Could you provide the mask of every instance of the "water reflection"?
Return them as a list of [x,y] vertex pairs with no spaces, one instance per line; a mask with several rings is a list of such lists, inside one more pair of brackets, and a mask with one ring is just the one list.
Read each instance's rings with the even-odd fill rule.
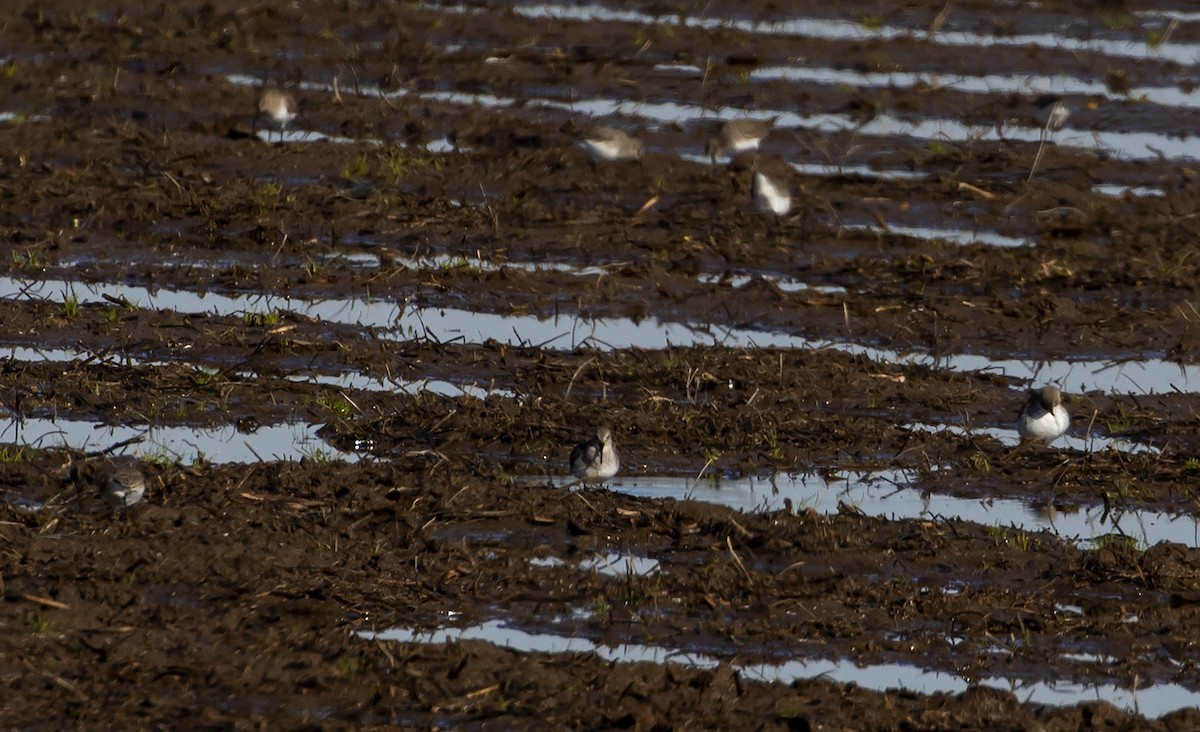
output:
[[[1132,690],[1110,684],[1087,684],[1071,681],[1033,682],[995,676],[966,678],[955,674],[923,669],[915,665],[896,663],[860,665],[852,661],[802,657],[783,663],[733,664],[734,670],[746,679],[767,683],[791,684],[796,681],[820,678],[837,683],[852,684],[878,692],[900,689],[925,695],[962,693],[974,684],[1014,692],[1025,702],[1061,706],[1099,700],[1106,701],[1122,709],[1155,718],[1176,710],[1200,704],[1200,694],[1175,684],[1157,684]],[[590,653],[606,661],[618,663],[675,663],[694,668],[711,669],[720,665],[724,659],[711,654],[683,651],[655,645],[598,643],[583,637],[523,630],[504,620],[490,620],[474,626],[430,630],[396,628],[380,631],[356,631],[355,636],[367,640],[430,644],[442,644],[467,640],[478,640],[523,652],[556,653]],[[795,655],[803,656],[803,649],[795,649]],[[772,648],[777,653],[784,649]]]
[[1015,535],[1016,530],[1029,533],[1045,531],[1087,548],[1113,534],[1128,537],[1145,548],[1166,541],[1200,548],[1200,518],[1148,510],[1119,510],[1106,513],[1102,506],[1083,507],[1069,512],[1031,503],[1028,499],[986,498],[963,498],[924,491],[915,487],[917,476],[907,471],[885,471],[862,474],[847,474],[832,482],[817,474],[779,474],[765,478],[717,479],[662,476],[619,476],[606,484],[611,490],[636,497],[703,501],[747,512],[776,511],[789,503],[795,511],[811,510],[824,515],[838,514],[846,506],[865,515],[896,520],[929,519],[961,520],[996,528],[1000,534]]
[[243,433],[232,424],[211,428],[105,425],[86,420],[26,418],[18,420],[10,418],[0,431],[0,442],[39,448],[65,447],[83,451],[97,451],[129,440],[140,440],[129,452],[138,456],[171,461],[186,465],[201,461],[223,464],[252,463],[275,460],[298,461],[303,458],[316,459],[338,459],[350,462],[359,460],[356,454],[338,450],[316,436],[318,426],[296,423],[261,426]]
[[931,355],[919,352],[902,352],[843,341],[816,339],[784,332],[645,319],[517,316],[433,307],[422,308],[368,297],[315,300],[265,294],[225,295],[112,284],[59,280],[19,280],[0,276],[0,298],[23,298],[60,301],[63,292],[71,291],[80,296],[125,298],[135,305],[189,314],[241,315],[258,312],[288,311],[326,322],[380,329],[382,338],[404,341],[425,338],[441,343],[456,342],[478,344],[489,342],[567,350],[587,346],[604,350],[638,348],[650,350],[679,346],[723,345],[729,347],[807,349],[829,348],[887,363],[909,364],[960,372],[992,372],[1030,383],[1056,382],[1064,391],[1140,394],[1200,391],[1200,367],[1157,359],[1114,361],[1001,359],[972,354]]

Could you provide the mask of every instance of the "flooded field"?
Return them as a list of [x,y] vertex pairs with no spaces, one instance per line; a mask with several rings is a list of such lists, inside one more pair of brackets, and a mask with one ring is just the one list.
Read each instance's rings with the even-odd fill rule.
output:
[[[1187,3],[1058,2],[760,3],[175,3],[66,2],[25,3],[0,26],[0,220],[8,250],[0,270],[0,444],[3,718],[10,727],[240,727],[883,729],[1186,729],[1200,727],[1200,491],[1200,91],[1200,15]],[[1072,427],[1050,445],[1020,443],[1016,418],[1034,387],[1059,386]],[[602,487],[573,485],[567,455],[602,424],[612,426],[622,470]],[[145,499],[118,510],[100,494],[112,461],[134,460],[145,478]],[[710,154],[709,141],[727,121],[774,121],[757,151]],[[639,160],[596,161],[582,143],[601,124],[644,143]],[[292,94],[300,113],[282,127],[255,113],[265,87]],[[774,176],[793,204],[783,215],[759,210],[760,176]]]

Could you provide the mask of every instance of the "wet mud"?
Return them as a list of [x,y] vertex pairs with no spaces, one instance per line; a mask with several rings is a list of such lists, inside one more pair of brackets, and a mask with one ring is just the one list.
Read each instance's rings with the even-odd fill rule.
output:
[[[1200,20],[1187,4],[1003,3],[730,3],[537,5],[187,2],[157,7],[64,1],[21,5],[0,28],[0,226],[8,253],[0,263],[0,407],[2,719],[13,728],[107,727],[933,729],[1190,729],[1200,725],[1195,639],[1200,623],[1200,530],[1195,523],[1200,443],[1200,318],[1194,77]],[[786,475],[834,487],[866,474],[918,506],[912,513],[770,490],[742,504],[705,498],[750,480],[769,487]],[[1061,385],[1073,428],[1053,446],[1017,444],[1014,421],[1030,386]],[[569,449],[604,423],[614,427],[623,474],[603,488],[568,485]],[[710,162],[704,144],[723,119],[779,117],[760,152]],[[648,148],[640,162],[593,163],[576,140],[595,121],[635,134]],[[109,457],[134,456],[147,481],[146,500],[118,512],[98,492]],[[758,165],[783,168],[797,207],[783,218],[754,211],[750,182]],[[263,84],[287,88],[302,110],[288,131],[268,131],[252,117]],[[1039,93],[1058,93],[1073,113],[1062,131],[1039,128]],[[1146,539],[1130,526],[1172,522],[1171,541]],[[937,505],[982,506],[984,519],[943,514]],[[1090,534],[1070,535],[1063,518],[1085,515]],[[667,497],[638,494],[637,481],[671,488]],[[1012,503],[1039,520],[1035,527],[1000,509]],[[304,445],[271,442],[294,429]],[[225,447],[200,437],[224,429]]]

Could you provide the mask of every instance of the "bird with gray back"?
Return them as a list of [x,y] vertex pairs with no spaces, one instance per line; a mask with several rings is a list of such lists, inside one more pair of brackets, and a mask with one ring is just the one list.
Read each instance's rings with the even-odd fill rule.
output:
[[617,162],[629,160],[639,160],[645,155],[645,147],[643,143],[622,130],[610,127],[597,125],[586,130],[580,140],[581,144],[595,162]]
[[1070,424],[1070,418],[1063,404],[1060,390],[1056,386],[1048,385],[1041,389],[1031,391],[1028,399],[1017,420],[1017,428],[1022,442],[1039,442],[1050,444],[1066,432]]
[[705,153],[715,165],[717,156],[728,154],[732,156],[744,152],[758,150],[762,141],[770,134],[778,118],[774,116],[768,120],[752,119],[740,119],[727,122],[722,125],[715,136],[710,137],[706,145]]
[[585,483],[602,483],[616,474],[620,466],[620,457],[613,441],[612,432],[608,426],[601,426],[592,437],[576,446],[570,456],[570,468],[573,475]]
[[255,117],[255,128],[259,119],[264,118],[279,131],[281,142],[286,126],[298,115],[298,109],[295,98],[290,94],[281,90],[272,88],[264,90],[260,95],[257,102],[257,111]]
[[1036,98],[1034,102],[1036,119],[1043,132],[1050,132],[1060,130],[1065,124],[1071,114],[1071,110],[1067,103],[1058,95],[1046,94]]
[[104,472],[101,477],[101,495],[109,505],[118,510],[127,508],[141,501],[145,493],[145,480],[143,475],[133,462],[121,462]]

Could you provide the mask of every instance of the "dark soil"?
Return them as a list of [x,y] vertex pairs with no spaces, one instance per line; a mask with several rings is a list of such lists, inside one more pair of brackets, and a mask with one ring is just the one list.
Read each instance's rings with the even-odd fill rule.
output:
[[[69,281],[62,294],[7,296],[0,346],[81,354],[65,361],[24,356],[0,361],[0,401],[13,425],[0,452],[0,675],[0,717],[9,728],[281,728],[1166,729],[1200,728],[1196,709],[1146,716],[1099,701],[1053,708],[978,681],[1199,689],[1200,550],[1173,544],[1142,547],[1118,537],[1086,549],[1058,537],[946,519],[898,520],[790,509],[768,514],[562,487],[567,452],[600,423],[613,424],[628,474],[731,476],[905,468],[917,476],[907,490],[1054,505],[1196,513],[1200,398],[1195,386],[1066,395],[1077,433],[1129,439],[1160,453],[1012,448],[970,430],[1011,427],[1027,384],[1000,373],[950,371],[821,349],[686,347],[612,350],[593,342],[505,345],[509,333],[444,341],[384,324],[322,321],[287,305],[299,299],[377,301],[507,315],[647,319],[776,333],[932,355],[1079,361],[1200,358],[1200,187],[1194,159],[1137,160],[1051,142],[1029,183],[1038,144],[1005,137],[937,140],[781,125],[762,153],[789,161],[919,173],[897,181],[852,172],[792,175],[799,211],[781,220],[754,213],[749,196],[753,161],[694,162],[717,118],[664,123],[631,114],[603,120],[645,140],[644,161],[598,167],[573,143],[592,119],[568,105],[592,98],[873,119],[1031,125],[1033,96],[948,89],[751,80],[754,69],[784,65],[944,76],[1057,73],[1105,82],[1109,95],[1069,95],[1075,129],[1186,135],[1197,127],[1197,110],[1152,104],[1122,89],[1189,85],[1194,71],[1169,60],[1000,43],[975,49],[933,42],[926,31],[1145,41],[1167,21],[1118,2],[932,2],[639,4],[660,22],[531,19],[502,4],[168,3],[18,2],[1,20],[0,229],[8,246],[0,271],[13,282]],[[19,440],[23,416],[145,426],[320,424],[323,439],[363,460],[180,465],[141,452],[147,500],[118,515],[98,498],[99,456]],[[642,645],[718,658],[719,666],[610,662],[595,654],[528,652],[474,640],[430,644],[370,639],[370,630],[465,628],[490,621],[609,646]],[[912,665],[972,684],[959,695],[872,690],[826,679],[767,684],[738,668],[809,658]],[[908,37],[839,41],[698,26],[674,15],[768,21],[803,17],[914,29]],[[261,306],[231,315],[146,308],[89,291],[97,283],[201,294],[263,295]],[[236,83],[239,74],[294,90],[309,137],[268,144],[251,129],[257,87]],[[905,227],[991,232],[1027,242],[1016,249],[916,238]],[[657,572],[613,577],[584,566],[606,551],[658,560]],[[489,390],[484,399],[387,388],[427,378]],[[339,388],[310,376],[368,375],[386,388]],[[1163,196],[1101,195],[1094,185],[1158,186]],[[1171,30],[1173,44],[1200,39],[1200,23],[1185,20]],[[466,105],[449,94],[495,95],[512,103]],[[966,436],[913,429],[914,423],[968,427]],[[790,291],[779,277],[820,288]]]

